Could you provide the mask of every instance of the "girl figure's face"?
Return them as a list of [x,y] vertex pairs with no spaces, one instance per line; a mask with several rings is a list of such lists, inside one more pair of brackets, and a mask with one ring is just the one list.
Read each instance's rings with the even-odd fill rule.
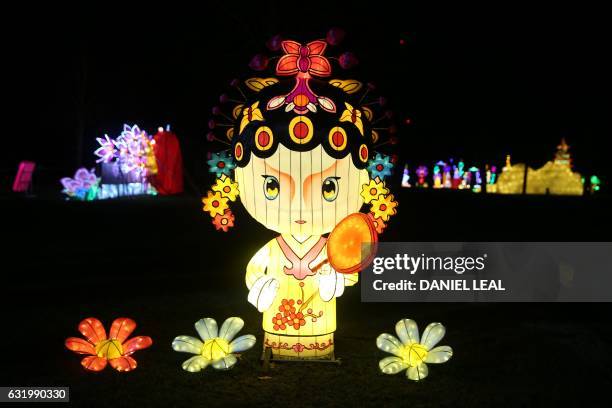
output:
[[251,216],[268,228],[283,234],[289,234],[299,237],[305,237],[324,234],[330,232],[338,222],[348,215],[359,211],[363,204],[363,199],[360,194],[362,185],[368,183],[369,177],[366,169],[360,170],[354,166],[350,154],[339,160],[330,157],[320,145],[310,151],[304,152],[291,151],[280,144],[272,157],[264,159],[252,155],[247,166],[235,169],[235,177],[239,187],[241,201]]

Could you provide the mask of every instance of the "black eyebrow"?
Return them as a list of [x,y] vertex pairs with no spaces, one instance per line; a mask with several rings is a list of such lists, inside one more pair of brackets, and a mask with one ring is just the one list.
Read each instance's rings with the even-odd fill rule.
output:
[[272,175],[263,174],[260,176],[264,177],[262,178],[273,177],[278,180],[276,176]]

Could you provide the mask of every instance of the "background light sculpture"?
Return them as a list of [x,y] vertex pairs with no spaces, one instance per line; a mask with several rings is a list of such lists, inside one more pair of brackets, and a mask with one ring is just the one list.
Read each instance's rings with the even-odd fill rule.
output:
[[394,356],[383,358],[379,363],[380,370],[385,374],[396,374],[407,369],[406,375],[409,380],[419,381],[428,376],[429,370],[427,364],[439,364],[447,361],[453,356],[453,349],[448,346],[433,347],[445,336],[445,327],[440,323],[431,323],[427,327],[420,338],[417,323],[410,319],[402,319],[394,326],[398,337],[385,333],[381,334],[376,341],[377,347],[382,351],[393,354]]
[[141,195],[147,194],[156,195],[158,191],[162,194],[174,194],[182,192],[183,188],[182,173],[182,159],[178,139],[168,128],[159,128],[155,136],[151,136],[137,126],[124,125],[121,133],[117,138],[113,139],[106,135],[102,138],[96,138],[99,146],[94,153],[97,158],[96,162],[101,172],[101,177],[97,177],[94,170],[79,169],[73,178],[64,178],[60,180],[65,189],[61,191],[70,198],[83,200],[106,199],[122,196]]
[[86,318],[79,323],[78,329],[85,338],[69,337],[65,342],[65,347],[76,353],[89,355],[81,360],[81,365],[89,371],[102,371],[108,363],[116,370],[121,372],[134,370],[137,366],[137,362],[130,356],[137,351],[152,346],[152,339],[147,336],[139,336],[126,340],[136,327],[136,323],[130,318],[119,318],[113,321],[108,336],[101,322],[95,318]]
[[238,317],[231,317],[226,319],[219,330],[216,321],[211,318],[203,318],[195,323],[195,327],[201,339],[185,335],[177,336],[172,343],[174,351],[194,354],[196,355],[183,362],[182,367],[186,372],[198,372],[210,365],[214,368],[220,370],[229,370],[237,363],[237,354],[251,349],[257,341],[253,335],[243,335],[235,338],[236,334],[244,327],[244,321]]
[[[230,206],[238,197],[249,214],[262,225],[281,234],[256,252],[246,267],[247,298],[263,315],[264,345],[276,359],[333,358],[336,323],[336,298],[342,295],[345,287],[357,283],[357,268],[341,274],[332,267],[339,256],[323,235],[331,232],[337,224],[351,214],[358,213],[364,203],[370,204],[370,214],[361,218],[375,234],[382,232],[391,216],[396,213],[397,203],[384,182],[391,175],[394,164],[390,157],[374,150],[376,146],[387,144],[383,136],[394,131],[389,123],[391,115],[381,109],[384,99],[372,96],[373,87],[352,79],[331,78],[332,67],[327,55],[329,44],[321,39],[302,44],[287,40],[279,43],[283,54],[274,68],[274,75],[232,81],[233,95],[221,95],[220,103],[233,105],[212,108],[216,118],[209,121],[209,141],[232,146],[229,150],[212,154],[208,164],[217,181],[203,199],[203,210],[209,213],[216,229],[226,231],[236,222]],[[270,59],[261,55],[251,60],[251,68],[265,71]],[[338,59],[341,66],[348,67],[357,61],[350,53]]]

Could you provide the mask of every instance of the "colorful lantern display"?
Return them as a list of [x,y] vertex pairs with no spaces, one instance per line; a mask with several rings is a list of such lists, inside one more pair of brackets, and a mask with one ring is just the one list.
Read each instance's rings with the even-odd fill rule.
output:
[[85,338],[69,337],[65,342],[66,348],[79,354],[84,354],[88,356],[82,359],[81,364],[85,369],[92,371],[102,371],[108,363],[115,369],[121,372],[134,370],[137,366],[137,362],[130,356],[137,351],[150,347],[153,340],[147,336],[139,336],[126,340],[136,328],[136,323],[130,318],[119,318],[113,321],[108,337],[102,323],[97,318],[86,318],[79,323],[78,329]]
[[528,194],[576,195],[582,195],[584,191],[584,186],[582,180],[582,176],[578,173],[573,171],[571,166],[572,160],[569,151],[569,146],[563,138],[561,142],[557,147],[557,151],[553,160],[549,161],[540,168],[535,170],[521,163],[512,165],[508,156],[506,165],[503,169],[498,179],[496,192],[504,194],[520,194],[524,192]]
[[198,372],[204,369],[209,365],[218,370],[227,370],[233,367],[237,361],[237,354],[251,349],[257,341],[253,335],[244,335],[234,338],[239,331],[244,327],[244,321],[238,317],[229,317],[222,325],[220,331],[215,320],[211,318],[203,318],[195,323],[196,330],[201,339],[185,335],[177,336],[172,343],[172,348],[178,352],[196,354],[182,363],[182,368],[189,372]]
[[439,189],[443,187],[442,179],[441,166],[442,165],[444,165],[444,162],[439,162],[433,166],[433,188],[435,189]]
[[422,165],[418,166],[416,170],[417,182],[416,186],[422,188],[427,188],[428,184],[426,179],[428,174],[428,170],[426,166]]
[[478,167],[472,166],[468,170],[469,177],[466,182],[467,186],[474,192],[477,193],[481,192],[482,188],[482,180],[480,170]]
[[443,169],[442,180],[443,188],[444,188],[448,189],[453,187],[452,186],[451,165],[444,163],[442,169]]
[[402,180],[401,183],[402,187],[406,188],[410,188],[411,187],[410,180],[410,176],[409,172],[408,165],[405,165],[402,176]]
[[107,134],[102,138],[96,138],[99,146],[95,153],[101,176],[96,176],[94,169],[88,170],[83,168],[79,169],[73,178],[64,178],[60,180],[64,188],[62,192],[72,199],[88,200],[113,198],[123,196],[142,195],[171,194],[179,193],[183,190],[182,171],[182,160],[178,140],[174,134],[170,132],[169,127],[158,129],[156,136],[150,136],[136,125],[132,126],[124,125],[122,133],[116,138],[112,140]]
[[[209,213],[216,230],[228,231],[237,222],[229,206],[238,198],[255,221],[280,234],[252,256],[246,268],[247,299],[263,314],[264,349],[271,350],[274,359],[333,359],[334,335],[336,328],[336,298],[342,295],[345,287],[356,284],[359,266],[337,271],[338,265],[352,258],[336,248],[323,235],[342,225],[337,234],[365,240],[372,230],[375,235],[383,231],[391,216],[396,213],[397,202],[384,181],[394,168],[390,157],[373,150],[389,142],[382,140],[385,132],[391,133],[390,114],[382,109],[380,97],[372,98],[373,87],[352,79],[330,79],[332,67],[327,55],[328,42],[318,40],[303,44],[288,40],[280,42],[281,55],[271,76],[232,81],[233,95],[222,95],[220,101],[224,106],[214,108],[208,140],[230,145],[230,149],[211,155],[208,165],[217,180],[203,199],[203,210]],[[370,214],[359,219],[348,216],[359,212],[364,203],[370,204]],[[347,67],[357,62],[353,55],[343,54],[340,64]],[[270,59],[258,57],[256,67],[264,71]]]
[[85,168],[80,168],[75,173],[73,178],[66,177],[61,179],[60,182],[64,188],[61,192],[65,194],[70,198],[89,201],[93,200],[97,197],[100,180],[95,173],[95,169],[88,170]]
[[593,193],[594,193],[600,190],[601,181],[598,176],[594,175],[593,174],[590,178],[590,192]]
[[381,359],[378,366],[383,374],[396,374],[404,370],[408,379],[418,381],[428,376],[429,370],[427,364],[439,364],[447,361],[453,356],[453,349],[448,346],[435,346],[445,336],[445,327],[440,323],[431,323],[427,327],[420,338],[417,323],[410,319],[402,319],[394,326],[398,337],[385,333],[381,334],[376,341],[377,346],[380,350],[395,355]]

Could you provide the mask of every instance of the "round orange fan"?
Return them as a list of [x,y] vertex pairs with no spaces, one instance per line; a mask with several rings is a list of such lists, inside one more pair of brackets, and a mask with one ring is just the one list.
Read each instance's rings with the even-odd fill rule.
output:
[[366,214],[360,213],[353,213],[348,216],[339,222],[330,234],[327,243],[327,259],[317,265],[314,269],[316,271],[327,262],[338,272],[348,274],[360,271],[371,263],[376,253],[377,248],[378,236],[374,225],[372,221]]

